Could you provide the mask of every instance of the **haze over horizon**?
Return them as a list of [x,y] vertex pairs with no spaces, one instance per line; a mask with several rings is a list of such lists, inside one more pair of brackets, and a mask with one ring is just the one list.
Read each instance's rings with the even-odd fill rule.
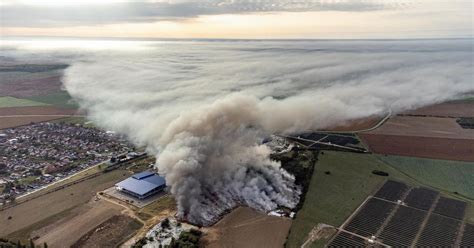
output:
[[292,1],[277,0],[257,1],[233,0],[116,0],[98,1],[48,0],[41,1],[23,0],[5,0],[0,3],[1,23],[1,36],[32,36],[87,37],[160,38],[279,39],[391,39],[414,38],[473,38],[473,2],[464,0],[420,0],[416,1],[402,0],[314,0]]

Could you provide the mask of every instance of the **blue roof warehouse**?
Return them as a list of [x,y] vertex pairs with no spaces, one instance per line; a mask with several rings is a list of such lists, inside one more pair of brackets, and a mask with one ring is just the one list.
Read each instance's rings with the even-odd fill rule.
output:
[[166,187],[166,183],[164,178],[150,171],[145,171],[136,174],[116,184],[116,189],[122,192],[126,193],[135,197],[139,199],[144,199],[161,191]]

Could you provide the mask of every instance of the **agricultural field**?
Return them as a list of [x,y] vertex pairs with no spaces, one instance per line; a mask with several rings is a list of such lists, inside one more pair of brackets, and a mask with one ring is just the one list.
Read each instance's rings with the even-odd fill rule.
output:
[[461,100],[437,104],[405,112],[391,118],[380,127],[371,131],[358,134],[371,151],[379,154],[418,157],[426,158],[474,162],[474,146],[471,145],[474,141],[474,132],[470,129],[463,128],[458,122],[461,117],[470,117],[474,116],[474,101],[470,99]]
[[27,99],[34,101],[52,105],[63,108],[72,109],[76,109],[79,107],[78,105],[71,97],[66,91],[56,91],[58,92],[54,92],[47,94],[30,97]]
[[336,126],[332,127],[325,128],[324,131],[343,132],[352,132],[369,129],[377,125],[383,118],[383,116],[372,116],[367,118],[352,120],[348,121]]
[[49,104],[41,102],[26,99],[22,99],[8,96],[2,96],[4,97],[0,97],[0,108],[19,107],[39,106],[45,106]]
[[267,215],[246,207],[238,207],[213,226],[206,230],[202,241],[204,246],[212,248],[225,247],[245,247],[249,248],[274,247],[282,247],[284,244],[286,236],[291,225],[291,219],[272,216]]
[[474,117],[474,98],[469,99],[461,100],[450,102],[437,104],[428,106],[414,110],[405,112],[402,114],[414,115],[431,116],[454,117]]
[[73,214],[67,218],[65,218],[51,224],[33,232],[30,236],[35,238],[38,244],[46,243],[52,247],[68,247],[72,245],[80,239],[80,234],[84,234],[116,215],[119,215],[123,208],[117,205],[101,200],[94,199],[78,209],[77,214]]
[[81,247],[90,248],[116,247],[124,242],[139,229],[142,227],[142,224],[138,221],[128,216],[122,215],[115,215],[110,218],[101,224],[92,229],[84,235],[70,247],[77,248]]
[[26,63],[16,62],[5,62],[0,65],[0,129],[26,125],[32,123],[49,121],[62,118],[65,116],[76,114],[76,110],[78,106],[71,98],[69,94],[61,88],[63,71],[69,65],[63,64],[51,64],[46,62],[38,64],[30,64]]
[[436,159],[467,161],[474,162],[474,146],[472,146],[474,139],[452,139],[444,138],[422,137],[400,136],[395,135],[361,134],[360,136],[362,139],[368,146],[371,151],[378,154],[389,155],[409,156]]
[[25,98],[48,94],[59,91],[62,84],[61,79],[63,71],[68,65],[60,64],[51,64],[46,63],[42,64],[20,64],[0,65],[0,95],[5,96],[11,96],[21,98]]
[[176,210],[176,203],[174,199],[171,195],[166,195],[140,209],[136,211],[137,217],[138,215],[141,219],[146,220],[162,215],[169,215],[169,213],[174,213]]
[[378,155],[377,157],[384,162],[395,168],[401,172],[411,177],[415,178],[420,182],[431,187],[451,192],[456,192],[460,195],[464,196],[469,199],[474,200],[474,164],[469,162],[452,161],[444,160],[427,159],[411,157],[397,156],[386,156]]
[[32,123],[49,121],[61,119],[70,116],[77,114],[75,109],[65,109],[52,106],[43,105],[41,106],[17,107],[6,107],[0,108],[0,129],[2,129],[20,126],[27,125]]
[[371,134],[392,135],[402,136],[419,137],[446,138],[449,139],[469,139],[474,140],[474,134],[471,130],[462,128],[457,122],[455,118],[422,117],[406,116],[396,116],[391,118],[380,127],[367,133]]
[[0,116],[0,129],[4,129],[22,126],[31,124],[35,123],[53,121],[53,120],[57,120],[64,117],[52,116],[26,116],[6,117]]
[[33,115],[42,115],[46,116],[51,115],[65,115],[63,116],[73,115],[77,114],[77,111],[73,109],[66,109],[60,108],[53,106],[32,106],[30,107],[8,107],[0,108],[0,117],[7,116],[21,116],[26,115],[24,116]]
[[48,194],[43,195],[10,208],[5,209],[0,212],[0,236],[15,240],[19,239],[24,241],[29,239],[32,232],[67,217],[69,218],[88,202],[97,192],[113,186],[117,182],[131,175],[129,171],[119,169],[101,175]]
[[[300,247],[307,238],[309,233],[318,223],[322,223],[337,226],[341,225],[356,208],[365,200],[367,196],[375,192],[383,183],[387,179],[391,179],[404,182],[412,186],[430,186],[422,183],[422,178],[417,176],[409,176],[380,160],[378,156],[369,154],[360,154],[329,151],[325,151],[318,156],[318,161],[315,166],[311,182],[302,208],[296,215],[287,240],[286,247]],[[388,177],[379,176],[372,174],[373,169],[389,173]],[[311,244],[315,247],[322,247],[326,241],[322,241]],[[457,196],[448,190],[437,189],[452,196]],[[444,180],[451,180],[447,176]],[[472,211],[472,205],[468,211]]]
[[474,161],[474,146],[471,145],[474,141],[474,132],[470,129],[464,129],[456,122],[456,118],[434,117],[404,116],[396,116],[391,118],[379,128],[368,132],[360,133],[359,135],[372,151],[379,154],[421,157],[426,158],[466,161]]
[[0,66],[0,108],[5,107],[37,106],[52,105],[60,108],[77,109],[78,105],[74,102],[69,94],[62,89],[62,82],[63,70],[69,66],[65,64],[52,64],[45,62],[40,64],[4,63]]

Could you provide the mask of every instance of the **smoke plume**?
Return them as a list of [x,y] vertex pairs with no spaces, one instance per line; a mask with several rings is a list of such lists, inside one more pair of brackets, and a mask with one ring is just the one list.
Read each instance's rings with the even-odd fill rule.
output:
[[[271,133],[292,133],[304,130],[324,128],[350,120],[386,113],[389,109],[396,112],[452,99],[474,91],[472,40],[413,40],[408,41],[170,41],[133,43],[128,49],[82,50],[73,54],[65,50],[34,50],[35,55],[48,59],[60,57],[72,64],[65,73],[64,82],[67,90],[99,125],[125,134],[137,144],[144,145],[157,156],[157,168],[165,177],[178,204],[178,215],[194,223],[205,225],[212,223],[219,214],[239,204],[245,204],[265,212],[279,206],[293,207],[298,203],[300,191],[291,175],[280,168],[280,164],[269,159],[270,149],[260,142]],[[33,50],[23,47],[10,53],[31,55]]]

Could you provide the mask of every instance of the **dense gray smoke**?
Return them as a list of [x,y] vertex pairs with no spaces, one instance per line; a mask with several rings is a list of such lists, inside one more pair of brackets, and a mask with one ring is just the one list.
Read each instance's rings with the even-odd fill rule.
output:
[[206,225],[215,220],[217,215],[239,204],[244,204],[260,210],[267,211],[274,209],[280,205],[292,208],[298,203],[300,190],[295,186],[293,177],[280,168],[279,164],[269,159],[270,150],[267,146],[258,144],[259,137],[265,137],[259,122],[260,115],[257,103],[257,99],[240,95],[234,95],[218,100],[209,106],[184,113],[170,123],[161,136],[160,143],[165,145],[158,156],[157,163],[159,170],[166,175],[167,183],[172,186],[171,191],[179,204],[179,215],[194,223]]
[[[300,191],[295,185],[294,178],[283,170],[278,163],[269,159],[270,150],[260,141],[271,133],[289,133],[341,124],[349,120],[384,114],[390,109],[396,112],[455,98],[474,91],[472,40],[414,40],[410,41],[186,41],[134,42],[127,49],[83,50],[73,55],[65,50],[34,50],[37,56],[55,58],[60,55],[71,64],[64,76],[65,87],[99,125],[126,134],[137,144],[145,145],[157,155],[157,169],[164,175],[178,204],[178,215],[194,223],[206,225],[211,223],[220,213],[241,203],[265,211],[280,206],[294,207],[298,203]],[[21,48],[8,53],[32,53],[30,47]]]

